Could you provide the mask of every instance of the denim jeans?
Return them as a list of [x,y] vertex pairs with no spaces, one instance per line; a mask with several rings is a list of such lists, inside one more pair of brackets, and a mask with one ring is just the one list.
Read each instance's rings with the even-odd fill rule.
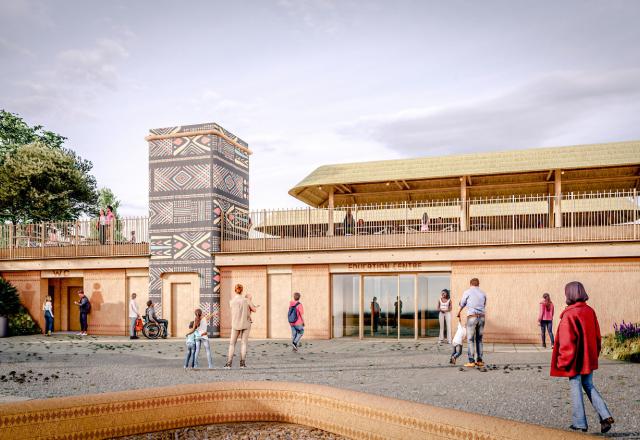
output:
[[45,333],[49,333],[53,332],[54,317],[53,319],[53,317],[48,310],[44,313],[45,319]]
[[187,344],[186,347],[186,353],[184,365],[185,368],[194,368],[196,357],[197,348],[196,347],[196,343],[192,343],[194,344]]
[[466,325],[467,329],[468,354],[469,362],[481,362],[483,353],[483,334],[485,322],[484,315],[479,317],[468,317]]
[[572,403],[572,421],[574,427],[584,429],[588,428],[585,412],[582,390],[583,388],[592,405],[598,414],[601,421],[610,417],[611,415],[604,400],[593,384],[592,379],[593,373],[586,375],[578,375],[574,376],[569,379],[570,383]]
[[304,326],[302,325],[294,325],[296,326],[291,326],[292,336],[292,344],[296,346],[297,347],[299,343],[299,342],[302,337],[304,333]]
[[455,345],[453,349],[452,358],[456,359],[462,355],[462,345]]
[[208,368],[213,368],[213,364],[210,347],[209,339],[206,337],[197,340],[196,344],[195,359],[195,368],[198,368],[199,364],[198,363],[198,359],[202,346],[204,346],[206,351],[207,358],[208,364]]
[[554,340],[553,329],[552,320],[542,320],[540,321],[541,333],[542,345],[546,347],[545,333],[545,329],[547,333],[548,332],[551,345],[554,345]]
[[137,317],[130,317],[130,336],[136,336],[136,325]]
[[88,323],[87,319],[88,315],[87,313],[82,313],[81,311],[80,316],[80,321],[81,331],[83,332],[87,332],[88,327]]

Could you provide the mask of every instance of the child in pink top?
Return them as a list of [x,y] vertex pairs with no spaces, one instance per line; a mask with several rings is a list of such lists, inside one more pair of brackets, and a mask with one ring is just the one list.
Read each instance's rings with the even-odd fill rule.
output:
[[553,324],[554,306],[550,299],[550,295],[547,293],[543,293],[543,301],[540,302],[540,307],[538,319],[541,328],[541,332],[542,346],[546,348],[546,343],[545,330],[549,333],[549,337],[551,344],[551,348],[553,348],[554,342],[553,328]]

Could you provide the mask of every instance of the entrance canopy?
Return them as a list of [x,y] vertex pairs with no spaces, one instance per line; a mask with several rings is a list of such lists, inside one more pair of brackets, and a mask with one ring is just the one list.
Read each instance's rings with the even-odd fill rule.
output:
[[472,154],[328,165],[319,167],[290,190],[289,194],[311,206],[322,207],[449,199],[536,194],[622,190],[631,190],[638,187],[640,180],[640,141],[625,142]]

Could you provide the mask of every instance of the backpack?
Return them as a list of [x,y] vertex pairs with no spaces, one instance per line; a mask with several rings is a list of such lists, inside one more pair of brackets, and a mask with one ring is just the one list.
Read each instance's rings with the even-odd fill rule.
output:
[[298,319],[297,307],[300,303],[301,302],[296,302],[296,304],[289,307],[288,314],[288,322],[291,324],[295,323]]
[[89,314],[91,311],[91,302],[87,299],[85,306],[86,313]]

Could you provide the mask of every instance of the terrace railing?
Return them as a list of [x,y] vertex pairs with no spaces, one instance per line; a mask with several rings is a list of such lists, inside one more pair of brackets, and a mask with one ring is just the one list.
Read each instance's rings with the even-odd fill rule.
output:
[[437,201],[407,202],[393,204],[344,206],[333,208],[308,208],[252,211],[245,214],[225,213],[222,230],[222,252],[259,252],[370,248],[427,247],[550,243],[633,241],[640,239],[640,217],[638,195],[635,190],[591,193],[566,193],[558,197],[551,195],[509,196],[461,200],[457,199]]
[[0,224],[0,260],[83,257],[128,256],[142,256],[149,255],[149,237],[148,218],[144,217],[122,218],[113,221],[111,225],[100,226],[97,219],[72,221],[13,224]]

